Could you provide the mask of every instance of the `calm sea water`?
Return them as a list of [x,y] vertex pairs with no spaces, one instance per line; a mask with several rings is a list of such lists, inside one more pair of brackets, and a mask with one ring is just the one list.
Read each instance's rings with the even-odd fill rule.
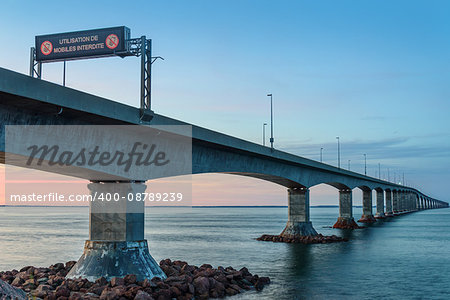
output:
[[[167,258],[184,260],[193,264],[209,263],[215,266],[249,267],[250,272],[271,277],[272,283],[261,292],[250,291],[232,298],[237,299],[450,299],[450,209],[428,210],[402,216],[375,224],[365,229],[346,232],[326,227],[334,223],[338,214],[338,208],[311,208],[312,222],[317,231],[323,234],[345,235],[350,239],[349,243],[306,245],[260,242],[253,239],[263,234],[277,234],[281,232],[287,219],[287,208],[232,208],[197,208],[177,212],[163,208],[148,208],[146,216],[146,233],[151,253],[157,261]],[[88,238],[88,208],[26,207],[0,207],[0,270],[18,269],[25,265],[48,266],[55,263],[78,259],[82,253],[84,241]],[[355,207],[355,216],[361,215],[361,209]]]

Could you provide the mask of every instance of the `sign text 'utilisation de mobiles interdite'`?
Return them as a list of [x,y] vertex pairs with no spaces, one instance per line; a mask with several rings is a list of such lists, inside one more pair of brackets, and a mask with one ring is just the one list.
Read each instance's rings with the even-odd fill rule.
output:
[[127,46],[126,42],[130,37],[130,29],[124,26],[116,27],[81,31],[35,36],[36,60],[44,62],[51,61],[57,61],[78,59],[119,55],[127,51]]

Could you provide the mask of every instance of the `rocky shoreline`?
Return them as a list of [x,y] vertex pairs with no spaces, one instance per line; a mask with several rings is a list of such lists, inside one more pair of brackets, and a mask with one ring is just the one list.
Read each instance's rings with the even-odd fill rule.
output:
[[288,243],[292,243],[315,244],[323,244],[327,243],[346,242],[349,240],[335,235],[329,236],[324,236],[320,234],[313,236],[306,236],[288,237],[280,235],[269,235],[265,234],[255,240],[262,241],[281,242]]
[[117,300],[134,299],[138,300],[193,299],[221,298],[238,294],[247,290],[262,290],[265,285],[271,283],[269,278],[251,274],[246,267],[239,270],[229,267],[225,268],[221,267],[214,268],[210,265],[205,264],[199,267],[191,265],[183,261],[173,261],[166,259],[160,262],[160,266],[167,276],[167,279],[162,280],[156,277],[151,280],[137,281],[135,274],[127,275],[123,278],[113,277],[109,283],[103,276],[94,282],[83,279],[66,279],[65,277],[76,262],[58,263],[47,268],[38,268],[31,266],[24,267],[18,271],[16,270],[0,272],[0,279],[9,284],[26,292],[29,298],[49,300],[58,299],[78,300],[85,299]]

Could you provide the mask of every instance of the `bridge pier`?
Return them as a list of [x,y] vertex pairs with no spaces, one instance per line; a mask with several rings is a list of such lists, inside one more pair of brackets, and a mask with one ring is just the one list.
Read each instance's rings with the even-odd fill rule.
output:
[[358,222],[367,223],[371,223],[376,222],[376,220],[373,215],[372,212],[372,191],[369,189],[364,189],[363,192],[363,214],[359,220],[358,221]]
[[393,194],[392,197],[393,197],[392,201],[393,211],[393,215],[395,216],[399,214],[399,191],[395,190],[393,190]]
[[280,235],[281,236],[287,238],[292,238],[304,236],[314,236],[318,234],[311,224],[310,219],[310,211],[309,196],[310,192],[308,188],[288,188],[288,220],[285,228]]
[[402,212],[406,212],[407,210],[407,192],[405,191],[403,191],[401,195],[402,197]]
[[[76,278],[81,277],[93,281],[102,276],[109,280],[114,277],[122,277],[128,274],[135,274],[138,280],[150,279],[154,277],[166,278],[166,276],[149,252],[147,242],[144,238],[144,201],[136,201],[136,195],[145,192],[146,186],[143,182],[93,182],[88,185],[91,196],[97,200],[90,202],[89,239],[85,243],[84,251],[82,256],[66,276],[68,278]],[[111,195],[112,201],[104,200]],[[132,196],[134,201],[128,201]],[[105,197],[101,202],[100,197]]]
[[402,213],[403,211],[403,202],[404,200],[403,195],[403,191],[399,191],[398,194],[398,209],[399,213]]
[[392,203],[392,192],[390,190],[386,190],[385,194],[386,204],[386,217],[391,217],[393,216]]
[[381,188],[380,190],[376,190],[376,209],[377,211],[375,217],[377,219],[383,219],[386,217],[384,211],[384,192]]
[[339,216],[337,222],[333,226],[333,228],[348,229],[355,229],[360,228],[354,220],[353,215],[352,208],[353,210],[352,203],[352,189],[339,190]]

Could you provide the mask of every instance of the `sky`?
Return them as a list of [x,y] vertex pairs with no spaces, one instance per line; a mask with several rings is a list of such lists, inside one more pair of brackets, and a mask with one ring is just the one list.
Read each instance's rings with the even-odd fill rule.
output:
[[[364,172],[363,154],[367,154],[368,175],[378,177],[378,163],[381,167],[381,177],[398,181],[405,179],[406,183],[437,199],[450,201],[445,185],[450,181],[450,84],[450,18],[450,1],[250,1],[246,0],[210,1],[135,1],[128,3],[121,1],[38,1],[2,0],[0,14],[0,45],[0,67],[27,74],[29,67],[29,51],[36,35],[125,25],[130,28],[133,38],[145,35],[153,40],[153,54],[165,58],[153,64],[152,107],[155,112],[257,143],[262,143],[262,123],[270,123],[270,99],[265,95],[273,93],[275,148],[317,160],[323,147],[323,162],[333,165],[337,164],[336,136],[340,137],[342,167],[358,172]],[[139,103],[140,59],[131,57],[71,61],[67,63],[67,86],[137,107]],[[286,189],[264,181],[227,175],[204,174],[192,176],[194,205],[287,205]],[[322,185],[312,189],[311,204],[338,204],[338,190]],[[43,79],[57,83],[62,82],[62,62],[43,65]],[[360,192],[355,191],[355,203],[359,202]]]

